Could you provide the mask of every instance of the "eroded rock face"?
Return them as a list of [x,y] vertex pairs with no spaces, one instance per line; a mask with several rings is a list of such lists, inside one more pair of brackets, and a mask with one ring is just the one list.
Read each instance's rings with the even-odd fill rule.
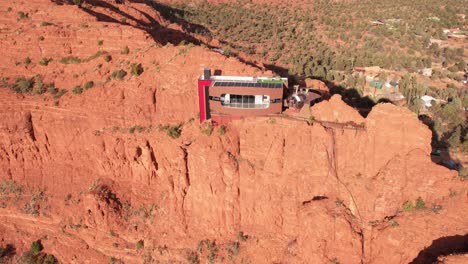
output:
[[[65,24],[47,28],[46,38],[64,39],[45,44],[41,54],[36,49],[17,51],[33,58],[54,57],[46,69],[38,65],[14,66],[14,55],[5,62],[11,69],[2,69],[3,76],[44,74],[47,80],[70,91],[58,100],[49,95],[19,95],[7,89],[0,89],[0,181],[17,182],[25,191],[43,189],[47,197],[41,204],[38,215],[28,215],[21,209],[30,196],[21,194],[17,200],[0,194],[6,206],[0,209],[0,243],[14,243],[19,253],[27,249],[31,240],[47,235],[44,248],[66,263],[107,262],[109,257],[121,258],[129,263],[140,263],[149,256],[160,261],[186,261],[187,250],[194,250],[202,239],[215,239],[220,248],[218,255],[239,262],[243,259],[258,263],[286,262],[301,263],[338,261],[348,263],[409,263],[435,239],[467,233],[468,224],[460,212],[467,211],[467,183],[456,178],[456,173],[431,163],[430,155],[430,131],[408,110],[389,104],[377,104],[366,119],[336,96],[315,106],[309,111],[318,121],[363,124],[366,129],[327,128],[317,122],[310,126],[305,122],[286,119],[253,118],[232,122],[222,136],[216,128],[210,136],[204,134],[194,120],[197,110],[196,79],[204,67],[223,70],[224,75],[259,75],[268,74],[200,47],[162,47],[149,33],[133,27],[97,21],[89,14],[75,7],[55,5],[47,1],[36,1],[37,8],[48,12],[30,12],[31,21],[22,21],[24,27],[44,20],[55,22],[63,18]],[[107,64],[100,59],[72,65],[59,64],[58,60],[70,54],[83,57],[92,55],[101,48],[108,51],[113,59]],[[129,75],[122,81],[106,79],[116,69],[130,70],[127,61],[142,63],[145,71],[139,77]],[[93,47],[76,45],[78,35],[88,36],[95,41],[115,34],[120,31],[118,39]],[[62,17],[70,11],[89,25],[83,32],[67,27],[66,23],[76,26],[77,22]],[[71,88],[88,80],[94,80],[97,85],[81,94],[71,94]],[[123,12],[150,11],[145,4],[114,5]],[[177,140],[169,137],[164,126],[183,123],[181,135]],[[414,205],[420,196],[428,209],[403,210],[403,204],[409,200]],[[224,249],[237,240],[241,241],[237,251]],[[118,16],[103,7],[95,7],[94,11]],[[1,42],[5,47],[13,47],[8,34]],[[135,250],[135,244],[144,239],[144,249]],[[236,236],[241,231],[248,235],[246,242]],[[130,54],[121,54],[121,47],[130,46]],[[5,21],[12,24],[16,18],[9,13]],[[26,5],[18,4],[13,11],[24,9]],[[67,45],[72,46],[71,51],[60,50]],[[19,44],[24,36],[13,37]],[[72,248],[85,252],[79,255]],[[65,29],[72,33],[63,35]]]

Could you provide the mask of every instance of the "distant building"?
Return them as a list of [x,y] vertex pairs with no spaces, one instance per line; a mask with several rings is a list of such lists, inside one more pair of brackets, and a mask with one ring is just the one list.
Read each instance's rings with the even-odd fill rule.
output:
[[433,97],[428,95],[423,95],[425,96],[421,96],[421,100],[423,100],[424,104],[425,107],[428,108],[432,107],[432,103],[433,101],[437,102],[437,99]]
[[430,68],[425,68],[421,70],[420,69],[420,73],[424,76],[426,76],[431,77],[433,72],[434,71]]
[[369,85],[370,87],[378,89],[382,89],[384,84],[383,82],[375,80],[374,80],[370,82]]
[[224,76],[211,76],[211,69],[205,69],[203,75],[199,78],[198,82],[200,122],[210,119],[215,123],[222,124],[229,122],[230,120],[237,119],[248,116],[263,116],[282,113],[283,107],[283,98],[288,89],[287,78],[271,77]]
[[449,29],[443,29],[443,33],[448,34],[457,34],[461,33],[461,30],[458,28],[453,28]]
[[383,21],[379,20],[375,20],[370,22],[372,24],[370,25],[376,26],[380,26],[385,24]]

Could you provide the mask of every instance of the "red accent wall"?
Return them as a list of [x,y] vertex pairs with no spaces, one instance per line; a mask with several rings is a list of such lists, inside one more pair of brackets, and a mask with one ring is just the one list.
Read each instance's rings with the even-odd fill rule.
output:
[[210,86],[212,81],[210,80],[198,80],[198,87],[199,103],[200,123],[204,122],[206,120],[207,114],[207,107],[205,104],[206,100],[207,101],[205,97],[207,96],[204,91],[204,87],[206,86]]

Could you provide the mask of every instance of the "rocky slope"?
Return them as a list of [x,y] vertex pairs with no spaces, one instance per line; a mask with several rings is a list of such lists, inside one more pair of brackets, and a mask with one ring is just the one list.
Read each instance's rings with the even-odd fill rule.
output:
[[[408,110],[389,104],[378,104],[365,119],[336,96],[311,108],[309,113],[319,120],[364,124],[365,129],[339,129],[279,117],[249,119],[232,122],[223,134],[216,129],[208,136],[196,122],[197,107],[196,80],[203,68],[221,69],[225,75],[272,75],[195,45],[172,45],[178,38],[191,40],[178,25],[167,24],[157,11],[144,3],[117,4],[113,1],[91,1],[81,8],[44,0],[31,3],[16,1],[0,3],[0,49],[9,51],[2,56],[0,73],[4,78],[0,98],[0,246],[14,245],[18,255],[27,250],[31,241],[41,239],[45,251],[55,255],[62,263],[103,263],[120,259],[128,263],[208,260],[219,263],[426,263],[446,254],[466,251],[468,222],[463,212],[468,210],[467,182],[457,178],[456,173],[432,163],[430,157],[431,132]],[[9,89],[17,76],[32,77],[41,74],[44,83],[53,82],[57,88],[69,90],[63,96],[18,94]],[[80,94],[71,93],[74,87],[93,80],[94,86]],[[169,126],[181,124],[181,136],[175,139],[168,136]],[[144,70],[140,76],[130,74],[131,63],[141,63]],[[112,73],[122,69],[128,73],[122,80],[112,77]],[[77,56],[81,61],[73,64],[61,63],[69,56]],[[53,58],[47,66],[39,64],[42,58]],[[20,19],[19,11],[28,15]]]

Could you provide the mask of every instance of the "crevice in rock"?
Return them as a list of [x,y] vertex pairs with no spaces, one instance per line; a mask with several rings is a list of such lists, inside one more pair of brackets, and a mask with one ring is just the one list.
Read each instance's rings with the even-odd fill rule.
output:
[[35,142],[37,140],[36,137],[34,129],[34,127],[32,119],[32,114],[30,113],[29,112],[26,118],[26,123],[27,129],[28,134],[32,140],[33,141]]
[[331,162],[330,166],[334,175],[337,180],[338,184],[344,187],[347,193],[349,194],[352,201],[353,202],[359,217],[359,223],[357,223],[354,220],[356,217],[348,207],[343,203],[342,204],[345,208],[345,213],[346,217],[345,217],[351,228],[353,232],[359,236],[361,245],[361,263],[364,263],[365,251],[365,245],[364,232],[362,226],[362,217],[359,211],[359,209],[356,203],[353,195],[350,189],[346,185],[340,178],[338,172],[337,148],[336,147],[336,137],[335,128],[325,127],[325,130],[330,134],[331,138],[332,149],[331,154],[331,158],[329,155],[329,162]]
[[468,234],[463,235],[458,235],[442,237],[437,239],[433,240],[431,245],[423,250],[419,252],[418,256],[414,260],[409,263],[411,264],[415,264],[436,263],[439,257],[448,255],[453,254],[468,254]]
[[150,153],[150,156],[151,162],[154,166],[155,171],[153,175],[153,176],[157,176],[157,170],[159,169],[159,165],[156,158],[154,149],[152,147],[149,142],[148,140],[146,143],[146,147],[147,147]]
[[312,199],[308,200],[302,202],[302,205],[305,205],[311,203],[313,201],[318,201],[328,199],[328,197],[326,196],[314,196]]
[[188,164],[188,153],[186,148],[182,147],[180,147],[183,153],[183,157],[185,173],[185,187],[183,188],[182,195],[182,201],[181,206],[182,218],[184,229],[186,232],[188,229],[188,227],[186,219],[185,210],[185,199],[188,192],[188,190],[190,186],[190,176]]

